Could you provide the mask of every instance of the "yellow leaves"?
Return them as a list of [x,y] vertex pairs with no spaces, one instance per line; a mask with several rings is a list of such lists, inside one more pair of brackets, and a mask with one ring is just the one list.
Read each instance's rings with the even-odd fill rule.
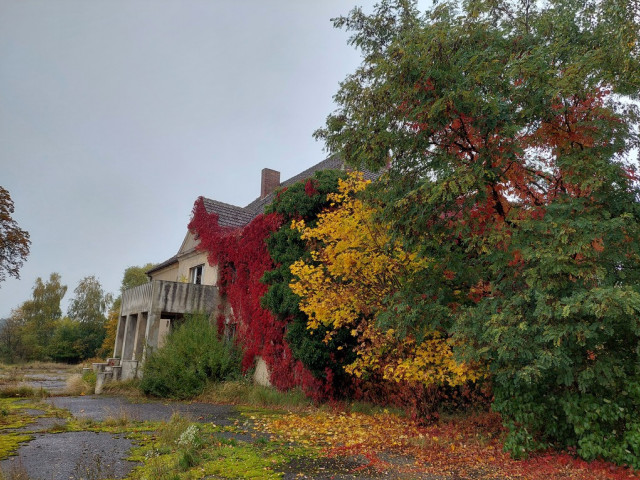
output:
[[397,289],[402,275],[415,274],[430,267],[427,260],[415,252],[407,251],[398,243],[391,242],[389,227],[376,218],[376,209],[362,201],[356,194],[365,190],[369,182],[364,181],[361,174],[353,174],[339,183],[339,191],[327,196],[333,206],[319,215],[315,226],[311,229],[302,221],[292,221],[292,227],[300,231],[303,239],[315,246],[322,245],[312,252],[312,262],[297,261],[290,268],[294,278],[290,285],[291,290],[300,297],[299,307],[308,317],[308,328],[313,330],[323,325],[329,328],[328,336],[343,327],[349,328],[351,335],[358,338],[357,357],[355,362],[347,367],[347,372],[359,378],[367,371],[379,371],[388,380],[458,385],[477,376],[474,370],[454,362],[451,346],[438,332],[428,332],[427,341],[417,346],[412,339],[397,340],[393,328],[382,332],[375,325],[376,314],[384,309],[383,300]]
[[[291,413],[284,416],[265,418],[256,422],[259,430],[271,432],[287,442],[319,447],[330,457],[340,455],[365,457],[370,462],[368,466],[381,471],[389,470],[400,474],[398,478],[422,478],[424,472],[440,478],[445,471],[454,471],[464,478],[512,478],[503,473],[502,467],[510,461],[507,454],[502,452],[502,445],[494,439],[494,420],[484,417],[472,417],[465,421],[443,422],[428,426],[421,426],[415,421],[385,411],[372,415],[325,410],[304,414]],[[484,474],[479,470],[478,466],[486,466],[488,461],[493,462]]]
[[303,239],[324,246],[312,253],[312,263],[296,262],[291,268],[294,279],[290,286],[293,292],[301,297],[300,308],[310,317],[310,323],[315,329],[320,323],[335,329],[345,326],[354,326],[360,322],[363,313],[369,314],[381,309],[381,302],[392,290],[394,284],[393,280],[413,259],[397,245],[388,253],[381,247],[389,243],[387,226],[377,224],[374,219],[375,209],[367,205],[355,195],[365,189],[369,182],[364,180],[358,172],[339,182],[339,192],[327,196],[334,207],[320,214],[315,228],[308,228],[303,221],[293,222],[292,227],[299,230]]
[[419,436],[421,432],[418,426],[399,417],[386,412],[374,415],[367,415],[358,413],[332,412],[320,412],[308,415],[290,414],[283,417],[266,420],[268,430],[277,432],[287,440],[292,442],[309,443],[326,447],[343,447],[349,449],[357,448],[362,449],[386,449],[400,448],[410,445],[412,439]]
[[292,230],[297,230],[301,232],[305,231],[306,225],[304,220],[295,221],[297,220],[292,220],[291,227]]

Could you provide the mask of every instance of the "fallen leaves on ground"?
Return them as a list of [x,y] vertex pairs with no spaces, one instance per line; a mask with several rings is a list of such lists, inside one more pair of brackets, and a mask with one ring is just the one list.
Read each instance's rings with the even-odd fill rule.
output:
[[384,471],[392,469],[403,474],[418,474],[422,473],[476,479],[579,480],[625,480],[640,479],[638,473],[603,462],[586,462],[567,453],[544,453],[533,456],[527,460],[514,460],[502,451],[500,418],[494,414],[481,414],[440,422],[431,426],[422,426],[411,420],[388,413],[370,415],[355,413],[318,411],[306,414],[293,413],[277,418],[264,418],[256,420],[263,429],[274,433],[289,441],[304,445],[313,445],[322,447],[327,455],[365,457],[368,461],[367,467]]

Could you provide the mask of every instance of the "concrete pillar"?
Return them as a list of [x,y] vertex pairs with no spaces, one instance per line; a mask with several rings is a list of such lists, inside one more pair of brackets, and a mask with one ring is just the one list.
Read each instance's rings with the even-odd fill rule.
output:
[[140,360],[142,356],[145,342],[146,328],[148,317],[148,312],[142,312],[138,314],[137,321],[137,325],[135,335],[135,342],[132,357],[132,359]]
[[133,351],[134,349],[135,333],[137,325],[137,314],[132,314],[127,316],[127,322],[125,331],[124,335],[124,339],[122,357],[123,360],[128,360],[132,359]]
[[116,339],[114,348],[113,357],[119,358],[122,356],[124,337],[126,326],[126,316],[120,316],[118,320]]
[[105,371],[103,372],[97,373],[96,377],[95,394],[98,395],[102,393],[104,384],[109,382],[112,378],[113,372],[111,371]]
[[142,360],[155,349],[157,348],[158,330],[159,330],[160,314],[152,311],[151,310],[148,314],[146,326],[145,339],[144,349],[143,353]]
[[172,319],[160,319],[159,327],[157,345],[158,348],[162,348],[164,346],[167,337],[171,331],[172,327]]

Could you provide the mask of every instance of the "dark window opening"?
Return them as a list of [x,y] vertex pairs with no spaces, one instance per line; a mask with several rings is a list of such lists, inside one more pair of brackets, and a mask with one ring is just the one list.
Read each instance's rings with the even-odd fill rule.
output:
[[197,266],[190,269],[190,283],[197,284],[199,285],[202,284],[202,280],[204,267],[204,264],[202,264]]

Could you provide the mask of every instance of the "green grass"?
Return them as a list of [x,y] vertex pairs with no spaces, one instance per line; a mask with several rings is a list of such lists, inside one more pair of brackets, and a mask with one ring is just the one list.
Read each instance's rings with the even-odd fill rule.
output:
[[22,428],[27,426],[35,420],[34,416],[30,415],[25,411],[28,409],[43,409],[39,403],[27,402],[19,402],[19,398],[0,398],[0,460],[14,454],[22,443],[33,439],[33,435],[29,433],[11,431]]
[[294,389],[286,392],[281,392],[273,388],[256,385],[244,380],[213,383],[208,384],[204,392],[195,399],[199,401],[215,403],[264,407],[280,408],[290,410],[298,410],[307,408],[313,405],[312,401],[306,397],[302,391],[298,389]]
[[34,438],[33,435],[21,433],[3,433],[0,437],[0,459],[4,459],[11,455],[15,454],[18,449],[20,444],[31,440]]
[[285,466],[294,458],[316,457],[317,453],[314,449],[295,447],[278,442],[264,440],[250,443],[222,437],[219,433],[223,431],[233,431],[242,432],[241,428],[220,427],[209,424],[196,424],[178,415],[174,415],[170,421],[163,425],[153,434],[138,440],[139,445],[129,459],[144,463],[135,469],[129,478],[135,480],[150,478],[165,480],[180,480],[195,479],[211,476],[215,478],[242,479],[271,480],[283,478]]
[[130,399],[138,398],[139,399],[146,398],[140,389],[140,379],[129,379],[131,380],[119,381],[111,381],[103,385],[103,395],[120,395],[128,397]]

